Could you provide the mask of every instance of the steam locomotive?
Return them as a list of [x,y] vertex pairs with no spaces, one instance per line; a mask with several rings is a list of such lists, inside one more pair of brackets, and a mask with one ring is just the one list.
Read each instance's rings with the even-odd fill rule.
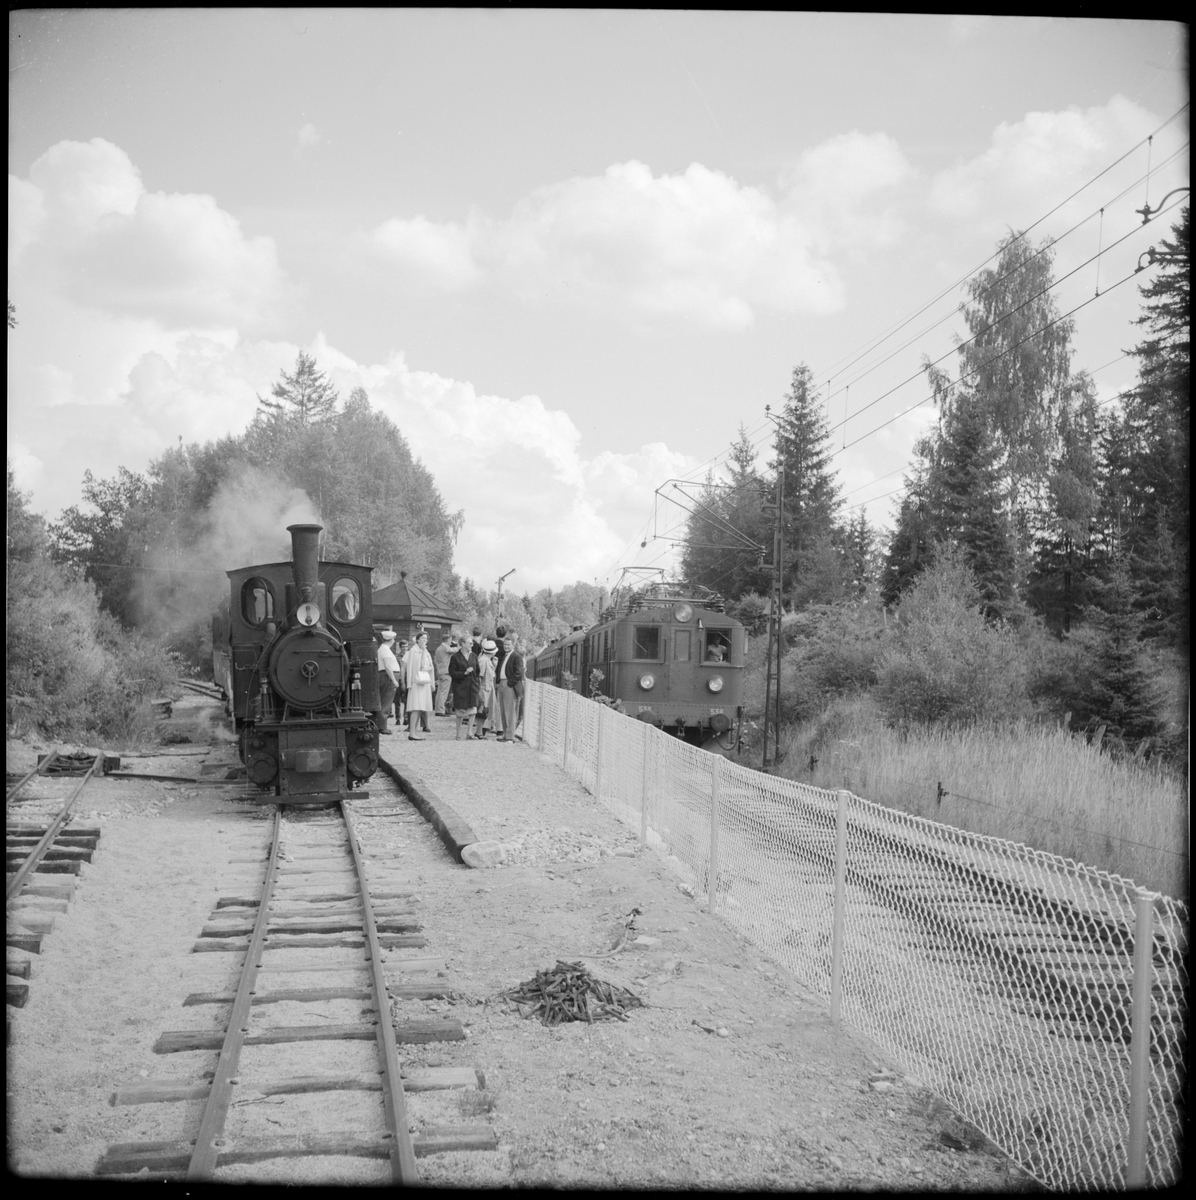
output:
[[378,767],[378,729],[372,714],[380,708],[372,620],[371,566],[318,561],[319,524],[289,525],[294,561],[248,566],[228,572],[230,595],[213,619],[213,673],[228,700],[248,778],[278,803],[320,804],[340,800],[367,781]]
[[693,744],[724,752],[738,749],[743,719],[743,681],[747,631],[740,622],[726,615],[723,599],[704,589],[683,584],[654,583],[616,599],[591,628],[575,627],[573,632],[548,646],[532,660],[530,674],[538,681],[591,695],[600,694],[619,702],[624,713],[653,724]]

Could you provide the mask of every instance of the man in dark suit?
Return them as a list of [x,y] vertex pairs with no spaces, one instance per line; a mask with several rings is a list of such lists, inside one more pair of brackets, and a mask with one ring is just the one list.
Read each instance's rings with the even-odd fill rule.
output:
[[503,640],[505,653],[496,676],[496,697],[499,703],[502,716],[503,733],[499,740],[505,742],[515,741],[514,732],[518,718],[519,694],[523,690],[524,672],[523,656],[515,652],[513,640],[509,637]]

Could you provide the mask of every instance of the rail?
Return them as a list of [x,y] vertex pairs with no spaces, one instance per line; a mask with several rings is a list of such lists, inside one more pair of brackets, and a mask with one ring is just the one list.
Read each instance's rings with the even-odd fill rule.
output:
[[575,694],[527,681],[524,726],[527,743],[551,757],[666,859],[695,897],[743,932],[827,1002],[833,1018],[863,1030],[1042,1184],[1053,1189],[1165,1187],[1179,1182],[1182,1163],[1189,914],[1185,904],[1081,863],[998,838],[974,834],[880,806],[843,791],[829,792],[746,768]]
[[[102,754],[94,757],[93,762],[28,856],[6,884],[6,905],[20,895],[27,879],[37,868],[45,854],[67,822],[71,809],[80,793],[102,763]],[[44,770],[56,756],[52,754],[41,766]]]

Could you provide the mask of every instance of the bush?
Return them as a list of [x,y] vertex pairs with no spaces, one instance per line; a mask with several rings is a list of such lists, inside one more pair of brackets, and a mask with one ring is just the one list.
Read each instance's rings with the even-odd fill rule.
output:
[[763,635],[767,632],[768,622],[769,600],[755,592],[750,592],[728,605],[728,614],[741,622],[745,627],[749,636],[756,637]]
[[876,697],[889,722],[899,726],[941,724],[948,727],[972,724],[978,721],[1009,722],[1030,715],[1027,660],[1010,626],[987,624],[981,610],[981,597],[972,572],[957,555],[946,554],[922,574],[901,602],[899,627],[880,656]]
[[10,563],[6,640],[7,727],[16,735],[36,729],[49,738],[124,742],[146,730],[146,700],[170,689],[178,674],[176,661],[157,643],[124,631],[112,616],[100,610],[93,585],[73,577],[68,571],[39,557],[25,563]]

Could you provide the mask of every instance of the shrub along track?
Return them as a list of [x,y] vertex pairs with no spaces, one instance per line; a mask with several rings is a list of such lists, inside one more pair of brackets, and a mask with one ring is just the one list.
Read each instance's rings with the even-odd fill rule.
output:
[[[99,1174],[248,1180],[243,1172],[230,1176],[225,1168],[304,1156],[386,1159],[393,1182],[416,1183],[418,1156],[449,1150],[495,1149],[497,1141],[490,1125],[426,1126],[413,1138],[404,1092],[485,1087],[481,1073],[465,1068],[424,1068],[403,1073],[398,1045],[461,1040],[467,1035],[457,1018],[436,1016],[394,1021],[390,1000],[440,999],[453,993],[439,985],[388,984],[381,959],[384,949],[425,946],[411,888],[400,882],[371,887],[354,822],[354,809],[361,815],[390,815],[389,811],[354,798],[331,811],[276,807],[264,879],[259,896],[220,896],[193,953],[243,953],[244,960],[235,992],[191,993],[182,1004],[228,1006],[224,1031],[164,1031],[153,1048],[162,1054],[220,1050],[214,1071],[191,1083],[169,1080],[142,1081],[117,1089],[113,1105],[206,1099],[195,1137],[111,1145],[96,1169]],[[295,1024],[258,1022],[270,1010],[291,1014]],[[298,1059],[309,1070],[290,1075]],[[416,969],[428,964],[408,959],[405,964]],[[350,1013],[366,1020],[343,1020]]]

